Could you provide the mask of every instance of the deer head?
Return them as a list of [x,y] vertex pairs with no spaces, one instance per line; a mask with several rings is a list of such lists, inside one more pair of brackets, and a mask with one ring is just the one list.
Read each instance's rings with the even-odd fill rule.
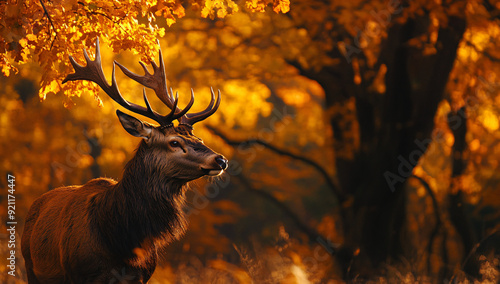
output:
[[[117,110],[118,117],[125,130],[131,135],[143,138],[141,146],[144,157],[153,172],[171,176],[173,178],[185,181],[193,180],[205,175],[214,176],[221,174],[227,167],[228,162],[224,157],[205,146],[202,140],[193,134],[193,125],[205,119],[214,113],[218,109],[220,102],[220,90],[217,94],[217,98],[211,88],[211,102],[205,110],[197,113],[188,113],[194,102],[194,93],[191,89],[191,100],[183,110],[178,107],[178,92],[174,97],[172,89],[167,90],[166,77],[161,49],[159,51],[159,66],[152,62],[153,74],[149,72],[144,63],[140,62],[145,72],[144,76],[137,75],[115,61],[113,63],[113,68],[111,86],[107,82],[102,69],[99,42],[97,38],[95,60],[91,61],[85,49],[84,54],[87,66],[81,66],[70,55],[70,60],[75,72],[66,77],[62,82],[81,80],[96,82],[105,92],[111,98],[126,109],[154,120],[159,123],[158,127]],[[161,115],[152,109],[146,96],[145,87],[142,91],[146,107],[129,102],[123,98],[118,88],[115,77],[115,64],[119,67],[125,75],[146,87],[152,89],[161,101],[171,109],[167,115]],[[177,127],[172,123],[176,120],[180,121]]]

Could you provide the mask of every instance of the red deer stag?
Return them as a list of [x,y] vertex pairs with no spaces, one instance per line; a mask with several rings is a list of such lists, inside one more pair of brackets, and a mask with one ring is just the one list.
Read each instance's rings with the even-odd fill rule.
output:
[[[145,76],[134,74],[118,63],[114,61],[111,85],[108,84],[102,70],[99,43],[97,38],[95,61],[90,60],[84,48],[84,54],[87,66],[81,66],[70,56],[75,73],[68,75],[63,82],[79,80],[94,81],[115,101],[126,109],[154,120],[161,125],[155,126],[117,110],[118,118],[127,132],[134,136],[143,138],[134,156],[125,167],[122,179],[118,182],[107,178],[96,178],[83,185],[57,188],[44,194],[33,203],[27,216],[22,241],[22,252],[25,262],[29,283],[117,283],[124,279],[131,283],[147,283],[157,266],[157,250],[180,237],[186,231],[186,222],[182,211],[187,183],[206,175],[213,176],[221,174],[227,167],[227,159],[205,146],[201,139],[193,135],[193,124],[205,119],[216,111],[220,103],[220,90],[216,100],[213,90],[210,104],[205,110],[198,113],[187,113],[195,100],[192,90],[190,102],[184,109],[178,108],[178,96],[167,90],[165,70],[161,50],[159,54],[159,66],[152,62],[153,73],[141,62]],[[153,90],[160,100],[172,110],[167,115],[161,115],[152,109],[144,93],[145,107],[126,101],[119,92],[115,77],[115,63],[130,78]],[[177,126],[172,125],[174,120],[180,121]]]

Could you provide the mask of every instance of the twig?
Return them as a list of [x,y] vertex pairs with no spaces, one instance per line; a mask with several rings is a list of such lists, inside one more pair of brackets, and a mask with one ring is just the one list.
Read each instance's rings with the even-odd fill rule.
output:
[[[126,18],[126,16],[124,16],[115,20],[110,16],[102,12],[96,11],[92,11],[86,6],[84,2],[78,1],[77,3],[82,6],[85,12],[91,15],[97,16],[101,16],[107,19],[119,27],[123,32],[127,33],[127,31],[122,26],[120,22]],[[115,9],[119,9],[117,8],[115,7]]]
[[448,235],[447,231],[443,229],[441,244],[442,259],[443,265],[441,271],[439,272],[438,279],[439,282],[443,282],[449,274],[449,265],[448,250],[446,245],[447,241],[447,235]]
[[232,147],[238,146],[249,147],[256,144],[261,145],[274,152],[280,155],[289,157],[302,162],[311,166],[319,172],[324,178],[326,182],[333,192],[340,203],[343,203],[346,199],[345,197],[339,189],[339,188],[323,167],[314,161],[305,157],[295,154],[283,149],[281,149],[266,142],[259,139],[237,140],[232,139],[228,137],[216,128],[212,126],[206,126],[211,132],[218,136],[222,139],[229,145],[234,146]]
[[438,204],[436,197],[433,191],[430,186],[424,179],[420,177],[415,175],[411,175],[410,177],[417,179],[423,186],[425,189],[427,193],[431,198],[434,210],[435,220],[436,218],[436,223],[431,233],[429,242],[427,247],[428,255],[427,262],[427,266],[428,270],[430,270],[431,264],[430,262],[433,244],[436,237],[442,224],[441,216],[440,216]]
[[[461,266],[461,269],[464,270],[465,266],[469,260],[475,253],[482,243],[491,237],[498,233],[500,233],[500,230],[494,230],[491,232],[482,239],[476,244],[474,246],[471,250],[467,256],[464,260]],[[452,276],[449,283],[453,283],[453,281],[456,276],[456,271]]]
[[[500,14],[499,16],[498,10],[494,5],[490,3],[491,2],[487,0],[483,0],[483,5],[486,9],[491,15],[491,20],[500,19]],[[496,10],[497,12],[498,13],[494,14],[492,13]]]
[[[57,31],[49,14],[43,2],[43,0],[39,0],[40,4],[41,4],[44,11],[44,15],[46,15],[49,21],[49,22],[53,29],[55,33],[55,37],[51,44],[51,48],[50,48],[51,50],[54,44],[55,40],[57,37],[58,36]],[[50,26],[49,28],[49,33],[50,31]],[[50,33],[49,34],[50,36]]]
[[255,194],[256,194],[272,203],[289,217],[295,224],[299,229],[305,233],[311,241],[315,241],[319,237],[321,237],[317,232],[303,223],[297,215],[292,211],[284,204],[277,199],[271,194],[265,191],[255,189],[251,184],[251,182],[241,173],[235,177],[240,180],[241,184],[245,187],[246,190]]
[[492,61],[496,62],[500,62],[500,58],[494,56],[488,52],[484,50],[483,51],[479,50],[475,44],[469,41],[466,41],[466,44],[471,47],[478,53],[479,53],[483,55]]

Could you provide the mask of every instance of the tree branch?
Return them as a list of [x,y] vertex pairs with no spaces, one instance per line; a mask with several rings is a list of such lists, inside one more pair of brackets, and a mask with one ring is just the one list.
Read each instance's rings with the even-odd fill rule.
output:
[[[460,178],[465,172],[467,165],[467,157],[468,145],[466,140],[467,128],[467,116],[462,115],[466,113],[466,106],[462,106],[458,111],[450,111],[447,116],[448,126],[452,133],[454,138],[451,155],[452,161],[452,167],[450,187],[448,194],[448,210],[451,222],[462,240],[464,251],[469,252],[474,251],[474,247],[477,242],[477,237],[475,229],[472,222],[470,214],[467,210],[467,204],[462,182]],[[476,258],[469,259],[470,255],[464,259],[464,272],[475,277],[479,277],[480,273],[479,260]],[[460,123],[457,123],[455,117],[461,117]]]
[[[83,7],[84,11],[88,14],[96,16],[101,16],[107,19],[116,25],[118,25],[119,28],[126,33],[127,33],[127,30],[121,26],[121,21],[123,21],[126,17],[127,16],[119,17],[118,20],[115,20],[110,16],[105,13],[97,11],[91,11],[89,7],[85,5],[85,3],[80,1],[76,2]],[[116,7],[115,7],[115,9],[120,9]]]
[[[48,19],[51,26],[55,33],[55,37],[51,44],[51,50],[56,39],[58,35],[57,32],[57,31],[49,14],[43,2],[43,0],[39,0],[40,3],[44,11],[44,15],[46,15]],[[50,26],[49,28],[49,33],[50,31]],[[49,34],[50,36],[50,33]]]
[[250,182],[246,176],[240,173],[236,177],[244,187],[248,191],[253,193],[270,202],[289,217],[294,223],[297,227],[299,229],[306,234],[311,241],[315,241],[319,238],[324,238],[317,232],[302,222],[300,218],[289,208],[285,204],[281,202],[277,199],[271,194],[265,191],[255,189]]
[[[500,19],[500,15],[498,11],[492,3],[489,3],[491,2],[487,0],[483,0],[483,5],[486,9],[491,15],[491,19]],[[494,14],[495,10],[496,10],[496,14]]]
[[436,223],[431,233],[429,241],[427,248],[428,255],[427,262],[427,267],[429,271],[432,263],[430,263],[433,244],[436,237],[442,224],[442,220],[439,211],[438,203],[435,195],[429,184],[422,178],[418,176],[414,175],[409,176],[416,179],[423,185],[423,186],[430,197],[431,198],[434,210],[434,214],[436,221]]
[[[470,259],[476,252],[479,247],[487,240],[492,237],[496,234],[500,233],[500,230],[493,230],[487,235],[478,242],[473,247],[469,252],[467,256],[464,260],[461,266],[461,269],[464,271],[467,263]],[[452,276],[449,283],[455,283],[453,282],[456,276],[456,271]]]
[[320,173],[324,178],[327,184],[330,188],[340,203],[343,203],[346,199],[339,187],[329,175],[323,167],[314,161],[305,157],[295,154],[283,149],[281,149],[266,142],[259,139],[237,140],[232,139],[227,136],[213,126],[206,126],[212,133],[218,136],[222,139],[229,145],[234,147],[239,146],[248,147],[252,146],[256,144],[261,145],[270,150],[280,155],[289,157],[293,159],[298,160],[312,167]]
[[489,59],[494,62],[500,62],[500,58],[494,56],[488,52],[484,50],[482,51],[478,49],[476,45],[469,41],[466,41],[466,44],[474,49],[477,53],[481,54]]

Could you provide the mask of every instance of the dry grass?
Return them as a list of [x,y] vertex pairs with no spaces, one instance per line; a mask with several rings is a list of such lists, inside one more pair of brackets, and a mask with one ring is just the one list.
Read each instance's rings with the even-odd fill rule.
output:
[[[238,264],[228,262],[222,259],[215,259],[203,262],[193,256],[182,264],[158,266],[152,278],[149,283],[154,284],[174,283],[179,284],[204,283],[223,284],[231,284],[235,283],[281,284],[344,283],[339,277],[336,269],[331,259],[314,259],[314,253],[315,247],[301,244],[293,240],[289,240],[289,244],[284,247],[263,246],[256,241],[247,246],[234,246],[240,257]],[[383,275],[375,276],[370,281],[351,281],[355,283],[436,283],[436,280],[413,269],[416,265],[408,262],[395,266],[387,266]],[[454,275],[453,283],[470,284],[487,284],[500,283],[500,256],[490,255],[488,256],[480,256],[480,277],[473,279],[467,277],[463,271],[457,269]],[[7,260],[10,250],[7,246],[8,234],[1,234],[2,245],[0,249],[0,282],[8,284],[26,283],[24,265],[20,247],[20,237],[19,232],[16,236],[16,278],[8,275]]]

